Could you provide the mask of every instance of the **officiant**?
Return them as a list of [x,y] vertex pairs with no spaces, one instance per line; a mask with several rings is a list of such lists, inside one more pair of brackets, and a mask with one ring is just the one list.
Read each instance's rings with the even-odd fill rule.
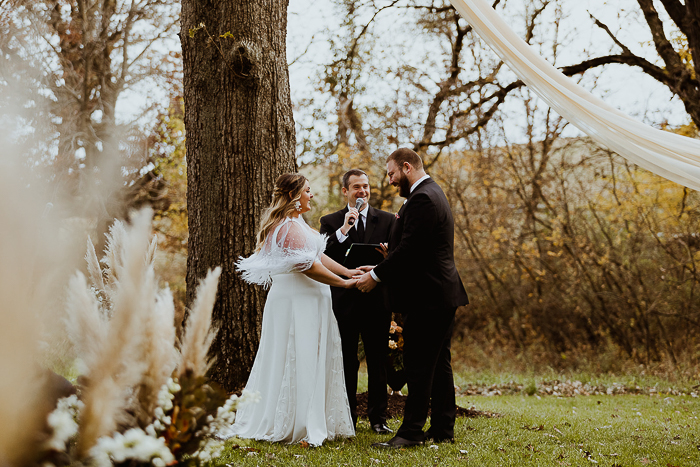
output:
[[[386,424],[387,396],[387,379],[385,366],[388,352],[388,334],[392,315],[385,303],[383,289],[378,287],[367,295],[356,290],[331,287],[333,310],[338,323],[342,344],[343,363],[348,399],[354,423],[357,424],[357,390],[359,365],[358,344],[361,335],[366,358],[368,377],[368,418],[373,431],[380,434],[392,433]],[[394,215],[370,206],[370,187],[368,175],[360,169],[351,169],[345,173],[342,179],[342,193],[347,203],[342,209],[322,217],[320,232],[328,236],[326,254],[341,265],[345,261],[348,250],[355,245],[351,254],[364,253],[360,258],[374,257],[375,264],[383,258],[381,253],[371,253],[375,248],[366,244],[386,246],[394,219]]]

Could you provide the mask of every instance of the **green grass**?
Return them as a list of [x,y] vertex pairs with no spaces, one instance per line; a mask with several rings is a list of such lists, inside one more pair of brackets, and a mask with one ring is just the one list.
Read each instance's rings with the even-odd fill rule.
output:
[[[329,442],[318,448],[304,448],[299,445],[289,445],[243,440],[228,441],[228,450],[215,465],[252,466],[317,466],[334,465],[360,466],[383,465],[402,466],[429,465],[514,466],[588,466],[592,465],[617,466],[700,466],[700,399],[685,396],[582,396],[569,398],[513,396],[458,398],[459,405],[502,414],[500,418],[458,419],[456,430],[456,445],[427,446],[395,451],[373,448],[371,444],[389,437],[374,435],[366,422],[360,421],[356,438]],[[391,420],[389,424],[393,429],[399,428],[400,420]],[[236,442],[244,448],[231,448]]]

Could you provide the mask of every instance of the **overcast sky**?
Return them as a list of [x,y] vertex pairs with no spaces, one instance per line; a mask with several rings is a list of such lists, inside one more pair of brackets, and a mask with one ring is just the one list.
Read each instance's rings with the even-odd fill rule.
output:
[[[588,53],[606,54],[610,49],[612,40],[590,19],[589,10],[597,18],[609,25],[619,38],[635,52],[643,50],[643,44],[652,40],[649,31],[639,23],[638,6],[635,0],[566,0],[563,4],[568,16],[562,24],[562,30],[568,32],[564,39],[567,43],[560,51],[559,66],[576,63],[586,58]],[[329,33],[340,22],[330,0],[290,0],[288,34],[288,58],[291,62],[308,48],[308,52],[289,68],[293,98],[297,99],[312,92],[314,77],[324,62],[328,62],[331,56],[327,40]],[[605,101],[640,120],[653,124],[658,124],[664,121],[677,125],[687,123],[688,119],[679,100],[671,100],[671,94],[666,88],[640,71],[621,65],[614,65],[606,68],[592,92]],[[391,24],[396,20],[393,13],[385,13],[377,19],[374,31],[386,30],[390,31],[383,40],[407,40],[391,30]],[[507,0],[508,9],[517,10],[523,8],[524,0]],[[655,59],[650,48],[646,58]],[[509,24],[517,31],[520,24]],[[547,8],[551,10],[555,7],[551,3]]]
[[[592,53],[604,54],[610,51],[611,41],[590,19],[588,12],[593,12],[597,18],[609,25],[622,41],[634,51],[642,51],[651,39],[648,29],[639,24],[637,0],[560,0],[568,14],[562,25],[562,30],[568,33],[562,38],[567,44],[560,49],[558,65],[562,66],[579,62]],[[290,77],[292,98],[295,102],[313,95],[313,90],[324,64],[330,62],[331,54],[328,39],[341,21],[331,0],[290,0],[288,12],[288,61],[293,63],[290,67]],[[679,100],[673,98],[665,87],[641,72],[626,66],[617,65],[606,67],[592,93],[626,113],[649,124],[656,125],[666,121],[673,125],[687,124],[688,119]],[[410,41],[410,37],[402,37],[399,26],[400,22],[393,12],[385,12],[377,18],[373,31],[380,37],[379,44],[386,47]],[[124,120],[131,120],[145,100],[143,94],[154,95],[153,90],[140,88],[132,92],[118,104],[118,112]],[[508,11],[520,11],[526,0],[506,0]],[[505,19],[517,32],[522,26],[513,18]],[[647,59],[656,59],[651,49],[647,47]],[[178,37],[173,36],[173,47],[179,47]],[[551,3],[546,11],[551,12],[555,5]],[[167,96],[163,95],[157,98],[167,102]],[[371,101],[372,95],[365,95],[363,99]],[[443,69],[437,69],[436,74],[444,73]],[[375,0],[379,5],[387,0]],[[664,13],[661,7],[660,12],[663,18]]]

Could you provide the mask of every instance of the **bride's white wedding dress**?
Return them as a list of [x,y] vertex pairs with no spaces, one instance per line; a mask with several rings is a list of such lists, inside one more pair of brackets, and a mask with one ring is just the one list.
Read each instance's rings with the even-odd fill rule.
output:
[[260,343],[246,389],[260,394],[260,402],[243,405],[238,409],[234,425],[223,436],[292,443],[305,441],[312,445],[321,445],[324,440],[351,436],[355,434],[345,388],[340,337],[336,320],[333,313],[329,286],[315,281],[301,273],[318,261],[325,248],[325,238],[312,229],[300,218],[285,218],[268,236],[263,249],[236,264],[246,281],[271,287],[264,308]]

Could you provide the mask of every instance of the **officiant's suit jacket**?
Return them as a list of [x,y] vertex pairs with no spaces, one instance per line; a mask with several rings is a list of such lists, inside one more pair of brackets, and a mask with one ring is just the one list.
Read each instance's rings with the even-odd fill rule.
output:
[[389,256],[375,268],[375,274],[388,288],[392,311],[406,314],[414,310],[429,309],[455,309],[460,306],[468,304],[468,298],[454,262],[454,221],[449,204],[443,191],[432,178],[427,178],[419,184],[409,196],[397,214],[389,239]]
[[[348,233],[348,238],[342,243],[338,241],[336,232],[344,223],[345,216],[348,211],[347,207],[322,217],[320,233],[328,235],[326,255],[342,265],[347,249],[354,243],[369,243],[373,244],[384,243],[388,241],[390,232],[395,219],[395,215],[368,206],[368,210],[364,238],[359,238],[356,228],[351,228]],[[378,287],[369,294],[363,294],[359,290],[331,287],[334,312],[338,318],[348,316],[358,303],[364,307],[384,309],[386,304],[382,288]]]

